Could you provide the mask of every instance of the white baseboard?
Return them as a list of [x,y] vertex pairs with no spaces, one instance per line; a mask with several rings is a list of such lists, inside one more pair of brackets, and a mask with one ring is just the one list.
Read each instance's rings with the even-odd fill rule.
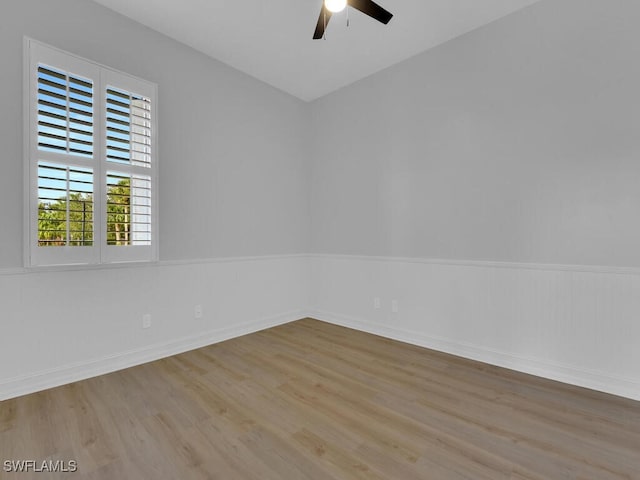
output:
[[202,347],[300,319],[305,317],[305,311],[293,311],[203,333],[195,336],[185,337],[174,341],[162,343],[138,349],[44,371],[26,376],[11,378],[0,383],[0,401],[59,386],[142,364]]
[[571,366],[546,362],[539,359],[527,358],[489,349],[485,347],[460,342],[449,339],[429,336],[419,332],[399,329],[362,319],[332,312],[314,310],[307,312],[307,316],[315,319],[423,347],[501,367],[541,377],[636,400],[640,400],[640,383],[629,379],[615,377]]

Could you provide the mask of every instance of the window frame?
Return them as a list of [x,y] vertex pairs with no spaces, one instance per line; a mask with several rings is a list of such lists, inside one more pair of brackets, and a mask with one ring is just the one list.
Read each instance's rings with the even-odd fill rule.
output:
[[[23,80],[24,114],[23,134],[24,138],[24,267],[35,267],[85,265],[93,266],[105,264],[157,262],[159,249],[158,206],[158,97],[156,84],[26,37],[24,41],[24,76]],[[63,158],[38,149],[38,65],[44,65],[93,81],[93,156],[89,158],[67,155]],[[65,166],[91,168],[93,173],[93,246],[38,246],[38,215],[39,201],[38,162],[54,162]],[[108,87],[122,90],[149,98],[151,102],[151,161],[149,167],[124,164],[107,160],[107,141],[106,100]],[[151,245],[107,245],[107,174],[113,172],[126,175],[143,175],[150,178],[151,226]]]

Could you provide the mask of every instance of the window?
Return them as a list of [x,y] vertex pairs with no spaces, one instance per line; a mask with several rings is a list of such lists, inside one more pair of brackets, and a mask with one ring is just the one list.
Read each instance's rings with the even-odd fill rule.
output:
[[156,85],[85,60],[29,39],[26,43],[28,74],[28,84],[26,105],[28,127],[25,135],[28,146],[27,158],[28,232],[27,264],[31,266],[48,265],[93,264],[133,261],[151,261],[157,259],[157,208]]

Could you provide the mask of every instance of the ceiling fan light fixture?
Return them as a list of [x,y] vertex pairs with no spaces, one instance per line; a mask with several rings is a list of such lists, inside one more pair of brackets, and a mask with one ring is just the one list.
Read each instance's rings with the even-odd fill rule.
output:
[[335,13],[342,11],[347,5],[347,0],[324,0],[325,6],[330,12]]
[[[375,2],[374,0],[323,0],[323,2],[313,36],[314,40],[325,38],[325,31],[328,23],[334,13],[343,10],[348,6],[355,9],[385,25],[392,19],[393,15]],[[347,11],[347,26],[349,25]]]

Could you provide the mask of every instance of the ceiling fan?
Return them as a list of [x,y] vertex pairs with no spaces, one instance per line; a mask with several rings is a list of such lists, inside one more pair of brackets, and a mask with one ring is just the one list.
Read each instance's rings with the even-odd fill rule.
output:
[[326,27],[333,13],[341,12],[345,7],[350,6],[375,19],[384,24],[388,24],[393,15],[372,0],[324,0],[313,37],[313,39],[321,39],[324,35]]

